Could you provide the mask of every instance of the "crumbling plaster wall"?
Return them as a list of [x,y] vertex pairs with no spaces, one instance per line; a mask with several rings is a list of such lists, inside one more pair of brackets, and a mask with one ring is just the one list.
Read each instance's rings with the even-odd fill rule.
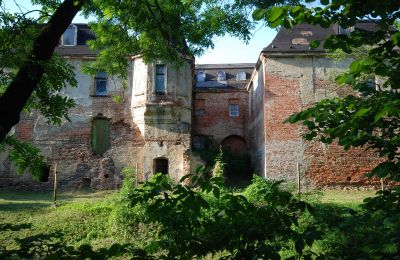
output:
[[[76,106],[69,111],[70,122],[65,120],[58,126],[48,125],[46,119],[37,112],[23,116],[16,128],[17,135],[20,139],[31,142],[41,150],[51,167],[49,182],[45,183],[33,181],[29,174],[21,177],[16,176],[14,169],[7,171],[8,176],[7,181],[1,183],[0,185],[5,186],[15,185],[20,187],[24,185],[31,187],[50,188],[53,184],[53,170],[57,164],[58,182],[61,188],[79,188],[83,186],[89,186],[93,188],[116,188],[122,181],[121,171],[124,166],[135,166],[136,162],[141,165],[142,149],[144,142],[140,131],[134,123],[130,111],[130,88],[123,89],[121,80],[114,78],[108,78],[108,85],[109,95],[104,97],[94,97],[94,78],[81,72],[82,63],[87,62],[80,58],[71,58],[70,63],[74,65],[78,88],[67,88],[63,93],[76,101]],[[110,148],[103,154],[94,156],[91,145],[91,138],[92,120],[99,115],[108,119],[110,124]],[[120,95],[123,99],[122,103],[117,103],[112,100],[112,95]],[[7,158],[2,163],[8,165]]]
[[249,94],[249,102],[248,114],[249,119],[247,123],[247,127],[251,159],[255,172],[261,174],[265,174],[265,147],[264,124],[264,76],[263,67],[261,63],[253,73],[251,83],[248,90]]
[[348,61],[340,62],[320,56],[267,56],[265,66],[265,105],[264,109],[265,125],[265,173],[268,178],[275,179],[295,180],[297,175],[297,162],[300,166],[300,172],[303,183],[315,186],[356,185],[369,185],[374,183],[362,176],[380,162],[372,152],[367,152],[361,149],[352,149],[346,152],[336,144],[327,145],[317,142],[309,142],[302,139],[301,135],[306,130],[299,124],[288,124],[282,122],[294,112],[298,112],[310,106],[321,99],[345,95],[353,92],[347,88],[339,88],[332,81],[335,75],[344,70],[349,65]]

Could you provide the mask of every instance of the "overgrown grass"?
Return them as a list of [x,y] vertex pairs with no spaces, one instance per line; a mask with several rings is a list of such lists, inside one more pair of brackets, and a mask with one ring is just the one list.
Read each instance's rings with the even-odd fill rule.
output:
[[[121,201],[116,192],[88,192],[66,193],[59,194],[57,206],[53,206],[52,194],[47,192],[27,192],[7,191],[1,190],[0,195],[0,245],[4,246],[6,250],[17,250],[24,244],[34,241],[50,241],[77,248],[82,245],[90,245],[94,249],[107,248],[116,243],[122,244],[127,243],[151,251],[151,240],[158,229],[138,222],[130,229],[124,229],[118,226],[118,222],[127,221],[123,219],[116,220],[116,217],[126,216],[134,218],[129,220],[132,224],[136,219],[130,212],[122,213],[126,208],[120,205]],[[346,191],[328,190],[301,194],[300,198],[311,203],[318,213],[314,216],[305,214],[300,220],[301,226],[305,226],[315,222],[327,231],[332,230],[331,234],[326,236],[324,240],[315,244],[313,249],[322,252],[326,252],[332,241],[336,242],[342,234],[332,228],[336,223],[341,221],[346,214],[348,208],[358,209],[364,198],[374,196],[374,191]],[[135,214],[141,214],[139,209]]]

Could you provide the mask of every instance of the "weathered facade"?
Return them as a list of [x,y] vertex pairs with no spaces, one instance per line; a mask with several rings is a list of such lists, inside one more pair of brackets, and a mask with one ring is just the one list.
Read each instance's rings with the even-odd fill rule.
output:
[[[335,76],[348,67],[350,61],[339,62],[326,57],[323,48],[311,49],[308,44],[313,40],[323,41],[327,35],[340,33],[338,27],[332,25],[329,29],[303,24],[292,30],[281,29],[273,42],[262,51],[251,81],[248,87],[251,107],[249,117],[250,137],[252,141],[250,149],[256,169],[267,178],[275,179],[296,180],[299,169],[303,183],[318,186],[368,185],[376,183],[376,180],[367,179],[364,175],[380,162],[376,155],[361,149],[353,149],[346,151],[336,144],[327,145],[322,143],[306,141],[300,137],[305,130],[300,124],[289,124],[282,122],[295,112],[305,109],[321,99],[343,95],[352,93],[351,90],[343,87],[339,88],[334,82]],[[366,24],[358,24],[359,28],[364,29]]]
[[[200,149],[223,146],[239,153],[250,152],[254,170],[266,178],[275,179],[295,180],[299,168],[303,183],[314,186],[373,185],[374,181],[362,176],[380,161],[374,154],[360,149],[345,151],[336,144],[328,145],[302,140],[301,135],[305,130],[302,126],[282,123],[288,116],[303,109],[324,98],[344,95],[352,90],[337,87],[331,80],[349,65],[349,61],[339,63],[326,57],[323,48],[309,49],[309,43],[313,40],[323,40],[328,34],[341,33],[338,27],[332,26],[328,29],[307,25],[300,25],[290,31],[282,28],[272,43],[263,50],[256,64],[237,64],[197,65],[195,71],[193,60],[187,59],[182,67],[175,67],[158,60],[146,65],[140,57],[131,57],[127,81],[107,76],[104,72],[99,72],[95,77],[84,74],[81,69],[83,64],[96,58],[96,54],[89,50],[84,41],[94,37],[85,24],[72,25],[65,34],[57,51],[74,65],[78,87],[65,89],[65,94],[74,99],[77,106],[70,111],[71,122],[65,121],[59,126],[49,126],[45,118],[36,112],[24,116],[16,128],[16,135],[22,140],[31,142],[41,149],[49,164],[49,178],[42,182],[32,181],[29,174],[18,177],[4,154],[0,157],[0,186],[26,186],[51,187],[53,180],[53,171],[56,165],[60,187],[72,187],[115,188],[121,183],[123,167],[129,166],[138,169],[138,181],[145,181],[156,172],[165,172],[176,180],[197,166],[191,164],[191,148]],[[113,96],[123,97],[121,102],[113,102]],[[361,23],[360,28],[368,29],[368,25]]]

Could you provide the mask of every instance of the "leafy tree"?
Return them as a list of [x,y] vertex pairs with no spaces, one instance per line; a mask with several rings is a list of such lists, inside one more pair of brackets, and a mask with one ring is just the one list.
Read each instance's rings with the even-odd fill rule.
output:
[[[19,153],[13,148],[17,141],[11,137],[6,137],[14,125],[18,123],[22,111],[37,109],[52,123],[59,124],[64,119],[68,120],[68,109],[74,105],[74,101],[57,93],[63,88],[77,85],[72,68],[65,60],[53,53],[60,38],[78,11],[96,18],[96,22],[91,24],[91,28],[98,37],[89,43],[92,48],[98,50],[99,54],[95,62],[86,67],[86,71],[92,73],[100,69],[123,78],[127,77],[128,57],[134,55],[140,55],[147,61],[158,59],[179,64],[180,60],[202,53],[205,48],[213,47],[212,37],[229,33],[246,41],[250,38],[251,30],[255,24],[248,17],[247,7],[253,6],[245,1],[228,2],[215,0],[207,1],[200,0],[186,1],[170,0],[166,1],[150,0],[131,1],[127,0],[63,0],[32,0],[32,3],[41,5],[43,9],[13,14],[9,13],[4,6],[0,11],[0,58],[0,141],[3,145],[11,147],[21,162],[39,153],[32,147],[30,155]],[[39,18],[33,19],[27,16],[34,11],[39,12]],[[286,1],[270,1],[270,5],[281,4]]]
[[[323,100],[306,110],[291,116],[287,121],[293,123],[302,121],[308,130],[304,137],[308,140],[315,139],[329,144],[335,140],[346,149],[353,147],[364,147],[375,150],[387,160],[373,169],[369,176],[385,177],[391,180],[400,181],[400,139],[398,135],[400,130],[400,92],[400,54],[398,50],[400,46],[400,32],[396,31],[394,27],[395,22],[400,18],[400,3],[394,0],[382,1],[363,1],[321,0],[319,6],[310,8],[303,5],[276,7],[268,9],[257,9],[252,15],[258,19],[266,19],[267,23],[273,27],[281,25],[289,28],[299,23],[317,24],[323,27],[329,27],[333,22],[344,28],[354,27],[359,20],[367,20],[375,24],[375,32],[356,29],[348,35],[331,35],[325,40],[324,47],[329,51],[340,50],[346,54],[360,53],[360,48],[364,50],[364,55],[353,55],[354,60],[351,64],[349,70],[336,78],[336,82],[341,85],[350,85],[354,90],[354,94],[343,97]],[[376,87],[372,87],[364,78],[373,76],[379,79],[376,83]],[[311,47],[319,46],[320,42],[311,42]]]

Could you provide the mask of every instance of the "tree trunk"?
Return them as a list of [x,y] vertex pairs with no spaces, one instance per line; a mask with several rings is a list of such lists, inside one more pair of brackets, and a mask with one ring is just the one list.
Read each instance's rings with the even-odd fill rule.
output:
[[81,8],[86,0],[65,0],[57,9],[48,22],[43,28],[34,42],[32,50],[25,64],[19,70],[16,76],[12,81],[4,93],[0,98],[0,142],[2,142],[11,128],[19,122],[21,112],[24,107],[43,76],[44,70],[44,65],[52,56],[60,38],[70,24],[77,13]]

